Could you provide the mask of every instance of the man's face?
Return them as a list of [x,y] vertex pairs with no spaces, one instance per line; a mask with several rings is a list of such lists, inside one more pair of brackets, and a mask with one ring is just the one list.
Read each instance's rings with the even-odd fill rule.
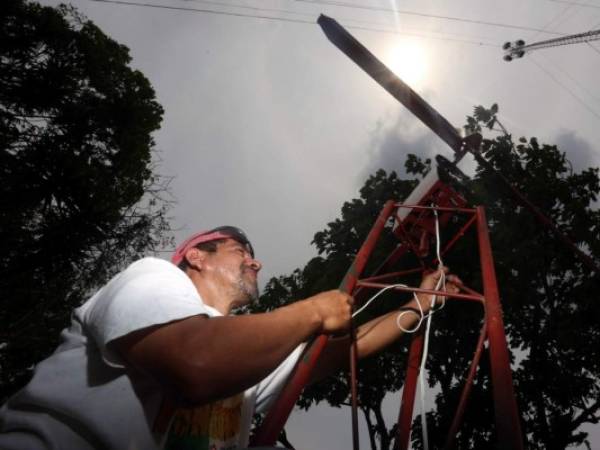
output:
[[257,275],[262,266],[260,262],[254,259],[245,246],[237,241],[232,239],[227,239],[223,242],[218,244],[216,252],[212,253],[208,253],[206,263],[206,270],[210,270],[215,283],[219,283],[226,293],[232,297],[232,307],[238,307],[258,299]]

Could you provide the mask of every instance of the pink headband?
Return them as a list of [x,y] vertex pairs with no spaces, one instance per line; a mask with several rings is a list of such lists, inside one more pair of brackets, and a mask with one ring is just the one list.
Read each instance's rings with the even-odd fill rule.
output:
[[247,246],[252,256],[254,257],[254,251],[245,233],[239,228],[231,226],[222,226],[209,231],[205,231],[195,234],[190,237],[177,247],[170,261],[175,265],[179,265],[183,259],[187,250],[191,249],[199,244],[216,240],[229,238],[234,239]]

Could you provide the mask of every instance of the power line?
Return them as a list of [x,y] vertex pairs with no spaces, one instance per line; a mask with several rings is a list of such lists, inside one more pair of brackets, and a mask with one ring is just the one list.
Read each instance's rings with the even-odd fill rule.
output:
[[592,4],[586,3],[577,2],[564,0],[547,0],[549,1],[557,3],[562,3],[572,5],[597,9],[600,9],[600,6]]
[[600,115],[594,110],[582,99],[578,96],[563,83],[551,73],[537,62],[534,58],[530,55],[529,61],[530,60],[541,70],[548,76],[557,84],[571,95],[575,99],[589,111],[595,116],[600,119]]
[[600,54],[600,50],[599,50],[593,45],[589,42],[586,42],[587,45],[594,51],[599,54]]
[[586,95],[594,99],[595,101],[600,102],[600,98],[599,98],[575,78],[566,71],[561,65],[553,64],[555,69],[559,71],[560,72],[578,86],[581,91],[585,92]]
[[[573,7],[573,5],[572,4],[568,4],[561,12],[557,14],[545,25],[541,28],[545,31],[546,30],[552,25],[564,14],[565,14],[567,10]],[[529,39],[533,40],[535,39],[543,32],[537,32],[537,33]]]
[[265,15],[237,13],[230,11],[218,11],[209,9],[205,9],[184,7],[136,2],[134,2],[123,0],[88,0],[93,2],[143,7],[179,11],[185,11],[209,14],[222,15],[249,18],[257,18],[269,20],[307,24],[315,25],[313,21],[280,17],[274,17]]
[[[249,6],[245,4],[218,1],[214,0],[181,0],[185,2],[192,2],[217,6],[242,9],[254,11],[267,12],[273,12],[294,15],[304,17],[308,17],[312,20],[314,20],[315,14],[289,10],[289,9],[268,8],[255,6]],[[340,18],[337,20],[344,22],[354,22],[356,23],[377,26],[393,26],[388,23],[376,22],[351,18]],[[469,37],[478,37],[477,36],[448,32],[436,32],[434,31],[431,33],[443,35]],[[403,33],[415,33],[412,28],[403,28]],[[481,42],[472,41],[467,41],[479,44]],[[480,36],[479,39],[488,39]]]
[[414,11],[400,10],[369,5],[361,5],[353,3],[342,2],[333,0],[294,0],[298,2],[318,4],[366,10],[390,12],[397,14],[439,19],[440,20],[444,20],[488,26],[529,31],[533,31],[562,36],[566,33],[549,31],[537,28],[501,23],[491,22],[479,20],[450,16],[422,13]]
[[305,13],[294,11],[282,9],[272,8],[268,8],[253,6],[244,5],[236,3],[222,2],[211,0],[182,0],[185,2],[192,2],[205,4],[218,6],[223,7],[230,7],[248,10],[263,12],[275,12],[287,14],[291,14],[301,16],[314,18],[314,14]]
[[[316,25],[315,20],[306,20],[283,17],[277,17],[260,14],[254,14],[229,11],[221,11],[210,9],[196,8],[137,2],[122,0],[88,0],[94,2],[121,5],[161,9],[166,10],[183,11],[199,13],[221,15],[248,18],[255,18],[269,20],[305,24]],[[466,44],[489,47],[499,48],[499,45],[482,42],[456,38],[440,37],[413,32],[409,32],[363,26],[349,25],[348,28],[379,33],[415,36],[431,39],[456,42]],[[256,8],[258,11],[262,8]]]
[[[249,6],[245,4],[218,1],[216,0],[181,0],[185,2],[192,2],[217,6],[242,9],[254,11],[267,12],[273,12],[294,15],[304,17],[308,17],[312,20],[316,15],[313,13],[306,13],[287,9],[269,8],[254,6]],[[378,26],[393,26],[392,24],[351,18],[338,18],[337,20],[341,22],[352,22],[369,25]],[[431,34],[437,34],[445,36],[452,36],[469,37],[483,39],[489,39],[481,36],[463,34],[459,33],[430,31]],[[407,27],[403,27],[402,32],[398,32],[398,34],[409,33],[413,33],[418,36],[429,37],[429,34],[425,35],[421,33],[416,34],[413,28]],[[473,41],[465,39],[465,42],[481,45],[481,41]],[[495,42],[493,45],[496,46]]]

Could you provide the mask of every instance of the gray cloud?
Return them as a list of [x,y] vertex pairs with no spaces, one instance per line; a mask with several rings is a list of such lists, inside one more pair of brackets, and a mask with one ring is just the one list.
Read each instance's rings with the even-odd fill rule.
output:
[[370,157],[360,176],[364,179],[377,170],[382,168],[389,172],[394,170],[401,176],[406,175],[404,164],[409,153],[415,154],[424,160],[428,158],[433,159],[436,154],[451,155],[451,151],[440,141],[434,133],[420,124],[418,119],[413,116],[408,111],[400,110],[393,116],[379,120],[371,132],[371,138],[368,148]]
[[587,168],[600,166],[600,149],[594,149],[588,141],[580,136],[574,130],[561,130],[557,136],[555,142],[559,149],[564,152],[572,164],[575,171],[580,171]]

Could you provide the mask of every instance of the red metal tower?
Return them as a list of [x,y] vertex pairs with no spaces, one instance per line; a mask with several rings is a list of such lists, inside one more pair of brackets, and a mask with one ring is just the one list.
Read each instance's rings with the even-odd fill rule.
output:
[[[448,295],[452,300],[476,302],[482,305],[483,317],[481,333],[457,409],[446,440],[446,448],[452,448],[455,436],[459,430],[466,404],[485,343],[489,342],[489,351],[497,433],[499,448],[516,450],[524,448],[517,406],[513,388],[508,348],[506,340],[489,236],[483,207],[468,208],[464,199],[451,188],[440,181],[434,168],[403,204],[389,200],[385,205],[341,284],[340,289],[353,295],[359,300],[369,290],[385,288],[397,283],[396,278],[428,270],[423,258],[428,253],[427,244],[435,234],[435,210],[441,227],[455,215],[463,216],[462,225],[454,235],[448,239],[442,251],[442,256],[450,251],[465,233],[474,230],[477,237],[483,289],[483,293],[476,292],[465,285],[460,293]],[[308,348],[299,362],[295,372],[253,439],[253,445],[270,445],[274,444],[321,353],[327,342],[327,336],[318,336]],[[416,387],[423,347],[423,333],[418,333],[412,338],[398,422],[397,450],[408,449]],[[363,278],[365,266],[383,233],[391,233],[398,239],[398,243],[375,272]],[[353,412],[353,436],[354,448],[358,449],[356,378],[356,355],[354,350],[351,356],[351,385]],[[406,253],[414,254],[419,262],[416,267],[398,271],[390,271],[397,260]],[[393,288],[399,291],[443,295],[439,291],[397,286]]]

